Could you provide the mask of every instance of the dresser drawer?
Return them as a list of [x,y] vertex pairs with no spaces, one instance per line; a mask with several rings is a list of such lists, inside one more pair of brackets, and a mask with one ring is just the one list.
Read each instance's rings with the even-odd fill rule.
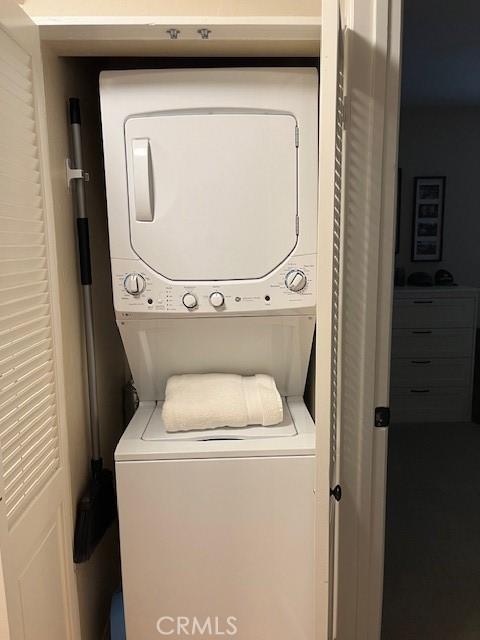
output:
[[473,327],[475,311],[475,298],[440,298],[419,296],[406,299],[395,299],[393,313],[393,328],[419,328],[442,327]]
[[426,357],[471,357],[473,342],[473,328],[464,328],[452,329],[442,328],[428,329],[394,329],[392,335],[392,356],[416,359],[420,359]]
[[426,386],[466,386],[470,383],[472,363],[470,358],[393,358],[391,365],[391,387]]
[[471,413],[471,400],[469,387],[453,387],[445,388],[423,387],[412,387],[408,388],[392,387],[390,396],[391,418],[393,422],[411,422],[434,421],[444,422],[449,421],[469,421]]

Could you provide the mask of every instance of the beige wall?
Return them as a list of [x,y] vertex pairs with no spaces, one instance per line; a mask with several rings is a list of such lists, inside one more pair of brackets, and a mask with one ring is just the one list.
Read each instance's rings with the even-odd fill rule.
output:
[[[89,475],[90,443],[88,428],[88,401],[86,388],[83,335],[83,324],[76,251],[75,224],[71,195],[66,188],[65,175],[65,159],[68,154],[67,100],[69,96],[79,96],[82,101],[85,167],[90,171],[91,179],[87,187],[87,195],[92,241],[93,290],[100,421],[102,432],[102,452],[107,466],[112,469],[113,450],[122,430],[122,391],[125,367],[123,350],[114,321],[111,293],[107,232],[96,85],[98,81],[98,73],[89,65],[59,59],[45,49],[43,53],[44,58],[48,127],[54,206],[56,241],[58,257],[65,376],[67,393],[66,403],[68,442],[74,510],[78,499],[86,487]],[[107,617],[111,593],[119,581],[119,555],[116,529],[111,529],[89,562],[76,566],[76,572],[82,633],[82,640],[99,640],[102,636]]]
[[180,0],[159,1],[155,0],[26,0],[22,3],[24,8],[30,16],[55,15],[67,16],[84,15],[100,16],[113,15],[146,15],[155,16],[164,15],[187,16],[233,16],[278,15],[315,16],[320,14],[320,0],[255,0]]

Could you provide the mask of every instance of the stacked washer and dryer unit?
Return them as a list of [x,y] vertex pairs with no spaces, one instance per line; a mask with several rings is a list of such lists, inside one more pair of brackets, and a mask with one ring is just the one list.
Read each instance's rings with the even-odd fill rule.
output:
[[[154,70],[102,72],[100,83],[114,304],[116,317],[141,404],[121,439],[115,454],[127,638],[131,640],[147,640],[165,635],[176,638],[221,635],[248,640],[314,640],[315,427],[303,399],[315,325],[318,157],[318,74],[314,68],[237,68],[233,69]],[[284,420],[278,426],[167,433],[160,417],[166,382],[171,374],[212,372],[250,374],[265,373],[274,376],[284,403]]]

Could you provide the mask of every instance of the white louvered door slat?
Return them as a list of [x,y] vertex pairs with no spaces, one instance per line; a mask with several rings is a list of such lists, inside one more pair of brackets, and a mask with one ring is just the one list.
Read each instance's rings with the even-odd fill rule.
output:
[[[0,87],[0,106],[3,108],[15,110],[18,113],[28,118],[34,118],[34,113],[33,106],[26,103],[19,98],[15,96],[10,92],[4,88]],[[1,146],[5,146],[3,142]]]
[[5,438],[2,442],[2,446],[5,452],[4,459],[4,474],[8,474],[11,468],[16,466],[17,462],[17,457],[16,453],[22,442],[23,437],[27,443],[41,431],[47,428],[50,429],[54,425],[53,406],[51,405],[43,409],[34,419],[29,421],[27,427],[20,433],[15,431],[10,439]]
[[27,129],[34,130],[35,123],[34,120],[34,112],[32,106],[14,95],[10,92],[4,90],[0,90],[0,105],[3,111],[8,114],[9,117],[21,116],[28,119],[30,123],[27,127]]
[[[0,152],[3,158],[7,156],[7,150],[10,154],[10,164],[15,167],[20,171],[29,170],[38,171],[38,159],[33,156],[25,154],[23,155],[14,147],[9,147],[3,138],[0,142]],[[41,217],[41,211],[38,216]]]
[[4,90],[8,94],[12,95],[16,99],[21,100],[25,104],[31,104],[31,93],[27,90],[10,81],[9,77],[4,73],[0,72],[0,89]]
[[[4,160],[6,153],[5,147],[0,148],[0,159],[0,174],[5,175],[8,173],[7,165],[14,165],[19,178],[27,179],[35,177],[39,180],[40,178],[40,173],[36,169],[38,165],[34,157],[30,162],[26,161],[26,158],[11,157],[11,153],[8,163]],[[0,100],[0,110],[3,110],[4,106]]]
[[14,330],[2,332],[2,340],[8,340],[8,344],[0,345],[0,371],[4,368],[8,371],[10,358],[14,359],[19,353],[38,342],[39,340],[51,337],[51,329],[48,314],[41,318],[34,320],[30,320],[16,327]]
[[[24,180],[22,181],[13,176],[0,176],[0,191],[3,202],[7,204],[12,204],[27,207],[42,207],[40,189],[38,184],[30,184]],[[21,144],[19,137],[12,132],[16,144]]]
[[[36,135],[30,119],[17,110],[17,115],[13,114],[14,109],[14,105],[10,105],[9,108],[4,108],[6,115],[0,126],[0,132],[3,139],[5,135],[9,139],[15,139],[20,145],[18,151],[14,151],[16,155],[34,158],[37,145]],[[17,94],[18,101],[22,101],[21,97]],[[25,107],[29,105],[24,102]]]
[[[25,313],[25,301],[29,301],[32,305],[32,308],[43,304],[48,303],[48,283],[46,279],[36,283],[28,283],[22,284],[17,287],[3,287],[4,302],[0,304],[0,326],[6,326],[9,322],[10,316]],[[13,277],[24,277],[30,272],[26,271],[20,274],[16,273],[4,277],[7,284],[11,283]],[[36,270],[37,274],[44,270]]]
[[[55,409],[54,394],[42,398],[41,402],[32,405],[26,410],[20,412],[20,416],[26,425],[30,425],[45,413],[49,413],[51,410],[54,414]],[[10,420],[5,420],[3,431],[3,438],[7,444],[7,446],[11,443],[16,434],[18,434],[18,429],[16,429],[17,415],[10,416]]]
[[46,303],[47,297],[44,293],[39,295],[32,296],[32,305],[28,312],[21,310],[6,315],[0,322],[0,332],[19,326],[19,325],[29,321],[33,321],[47,315],[49,311],[49,305]]
[[37,29],[13,0],[0,0],[0,400],[0,565],[3,569],[4,587],[0,584],[0,599],[5,592],[8,629],[3,628],[0,619],[0,639],[6,640],[79,640],[79,631],[71,547],[72,531],[71,501],[64,443],[65,424],[59,402],[64,392],[63,387],[56,265],[52,222],[48,206],[48,170],[46,166],[43,82]]
[[29,258],[10,259],[0,260],[0,272],[4,275],[12,275],[20,272],[45,268],[47,265],[45,257],[33,257],[33,256]]
[[38,366],[42,366],[46,364],[52,365],[52,360],[53,356],[51,348],[51,340],[47,338],[37,342],[31,347],[20,354],[12,362],[10,368],[4,375],[5,384],[0,390],[0,394],[9,394],[11,385],[15,385],[17,381],[21,380],[26,376],[37,375]]
[[7,220],[8,224],[12,224],[12,219],[18,219],[22,225],[27,223],[34,225],[42,222],[43,213],[41,207],[21,207],[16,205],[3,203],[0,202],[0,215]]

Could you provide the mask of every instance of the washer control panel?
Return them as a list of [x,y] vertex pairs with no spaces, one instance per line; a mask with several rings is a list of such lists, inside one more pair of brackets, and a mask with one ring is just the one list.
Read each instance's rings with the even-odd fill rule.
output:
[[260,313],[310,308],[315,305],[315,254],[294,257],[272,273],[262,279],[246,281],[178,282],[168,280],[151,270],[139,260],[112,259],[112,270],[114,301],[116,311],[121,313],[138,312],[173,315],[197,314],[202,315],[225,314]]

